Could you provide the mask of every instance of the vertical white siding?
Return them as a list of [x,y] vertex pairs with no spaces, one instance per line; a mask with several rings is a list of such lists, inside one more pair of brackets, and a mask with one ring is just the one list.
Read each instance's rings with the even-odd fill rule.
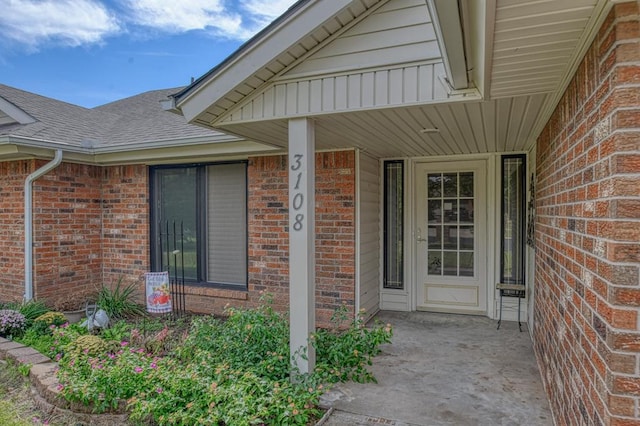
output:
[[447,99],[448,95],[438,76],[446,75],[442,62],[400,65],[387,68],[332,75],[324,75],[293,81],[277,81],[246,101],[221,121],[226,123],[282,118],[309,114],[343,112],[382,107],[425,103]]
[[359,151],[359,195],[358,199],[359,205],[359,278],[360,284],[359,293],[360,307],[366,310],[365,318],[368,319],[378,311],[380,302],[380,195],[380,168],[377,160]]

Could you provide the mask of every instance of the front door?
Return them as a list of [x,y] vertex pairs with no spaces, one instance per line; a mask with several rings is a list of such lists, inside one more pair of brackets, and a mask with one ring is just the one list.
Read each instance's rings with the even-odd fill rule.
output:
[[417,163],[415,170],[416,194],[416,216],[414,233],[416,260],[416,309],[421,310],[478,314],[486,314],[487,304],[486,262],[488,247],[486,237],[486,161],[457,161],[442,163]]

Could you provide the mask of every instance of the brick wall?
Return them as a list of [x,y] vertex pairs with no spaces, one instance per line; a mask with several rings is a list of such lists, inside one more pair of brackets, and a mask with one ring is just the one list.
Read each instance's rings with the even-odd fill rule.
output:
[[[187,303],[188,308],[206,312],[221,313],[227,304],[235,306],[255,306],[259,301],[261,292],[267,292],[274,295],[274,307],[282,312],[288,310],[289,295],[288,232],[288,172],[286,155],[250,158],[248,169],[248,258],[249,292],[244,292],[207,288],[190,288]],[[355,151],[316,153],[316,320],[318,327],[330,326],[330,318],[336,308],[345,303],[353,314],[355,301]]]
[[541,366],[543,379],[557,424],[640,425],[640,333],[638,325],[640,310],[640,34],[638,2],[615,4],[537,143],[537,168],[536,278],[534,346]]
[[[112,285],[122,276],[127,282],[138,281],[142,290],[141,274],[149,270],[148,175],[146,166],[131,166],[103,167],[64,163],[36,181],[33,188],[34,250],[34,297],[52,304],[71,300],[70,295],[79,300],[96,291],[103,284]],[[30,160],[0,163],[0,274],[0,300],[21,300],[24,293],[24,183],[28,175],[47,162]]]
[[[140,295],[144,294],[142,275],[149,270],[149,187],[147,167],[142,165],[102,167],[64,163],[36,182],[34,194],[35,264],[34,296],[52,301],[58,297],[94,291],[104,284],[113,286],[121,276],[127,283],[138,282]],[[288,176],[286,155],[250,158],[248,169],[248,241],[248,291],[240,291],[201,287],[188,287],[187,308],[199,312],[222,313],[226,305],[251,307],[257,305],[263,291],[273,294],[275,309],[288,311]],[[345,303],[353,313],[355,301],[355,151],[343,151],[316,154],[316,285],[317,325],[326,327],[334,310]],[[8,225],[0,230],[4,252],[0,260],[0,266],[8,278],[0,296],[21,299],[23,292],[23,224],[15,219],[22,215],[24,178],[36,166],[31,162],[0,163],[3,179],[1,221]]]
[[116,284],[119,279],[123,278],[123,286],[132,282],[137,282],[140,289],[140,295],[144,294],[142,275],[150,269],[149,237],[150,233],[149,224],[149,194],[148,168],[143,165],[120,166],[106,167],[102,170],[102,222],[103,284],[110,286]]
[[[52,303],[69,302],[72,298],[85,299],[87,294],[92,293],[101,282],[102,270],[101,235],[101,167],[63,163],[55,169],[34,182],[33,199],[34,261],[34,296]],[[46,162],[37,162],[37,168],[42,167]]]
[[24,183],[26,178],[34,169],[34,161],[0,162],[0,290],[0,301],[17,301],[22,300],[24,292]]

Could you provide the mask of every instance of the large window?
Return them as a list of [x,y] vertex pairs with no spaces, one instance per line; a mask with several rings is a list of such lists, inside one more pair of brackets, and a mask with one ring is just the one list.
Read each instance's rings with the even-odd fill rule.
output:
[[151,196],[152,226],[152,268],[156,271],[172,269],[181,275],[183,270],[186,282],[238,287],[246,287],[247,281],[247,191],[246,162],[202,165],[164,166],[152,168],[150,178],[152,186]]
[[525,273],[524,275],[525,211],[525,178],[526,166],[525,155],[507,155],[502,157],[502,198],[501,255],[501,282],[511,284],[524,284]]
[[384,261],[384,288],[389,289],[404,289],[403,272],[403,190],[404,181],[403,176],[404,170],[402,161],[385,161],[384,166]]

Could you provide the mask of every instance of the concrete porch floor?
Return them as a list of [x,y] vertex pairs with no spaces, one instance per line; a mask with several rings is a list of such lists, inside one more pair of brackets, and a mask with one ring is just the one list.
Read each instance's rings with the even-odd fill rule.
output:
[[379,383],[362,384],[352,383],[340,384],[322,397],[322,405],[334,408],[323,426],[352,425],[392,425],[396,426],[417,425],[553,425],[553,420],[543,388],[526,324],[520,333],[516,322],[503,322],[500,330],[496,330],[497,322],[485,317],[421,312],[404,313],[398,312],[381,312],[376,317],[380,322],[392,324],[394,332],[392,344],[383,346],[371,369]]

